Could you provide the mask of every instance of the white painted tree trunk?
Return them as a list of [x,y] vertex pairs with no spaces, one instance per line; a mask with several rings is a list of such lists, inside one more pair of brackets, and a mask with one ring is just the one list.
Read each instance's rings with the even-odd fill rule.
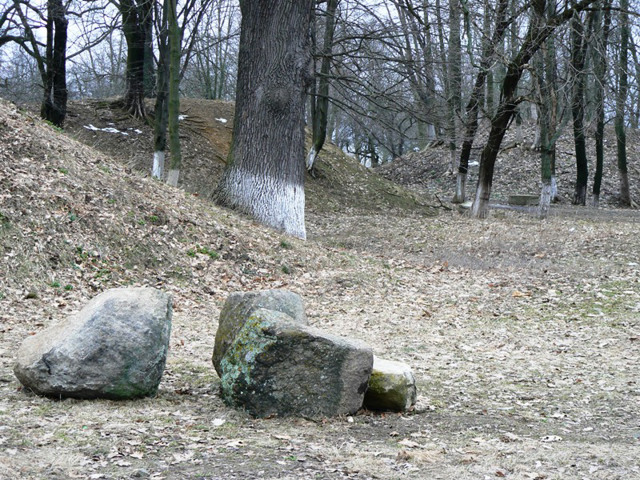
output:
[[547,218],[549,213],[551,200],[551,183],[543,183],[542,186],[540,199],[539,206],[539,218],[543,219]]
[[225,204],[230,207],[246,213],[262,223],[302,239],[306,238],[304,205],[305,207],[305,197],[303,185],[287,184],[282,177],[278,178],[274,176],[259,176],[236,169],[228,171],[224,178]]
[[453,149],[451,150],[450,151],[450,162],[449,171],[448,173],[452,174],[458,170],[458,168],[459,158],[457,154],[457,150]]
[[485,186],[486,185],[479,184],[476,190],[475,198],[471,210],[471,217],[476,218],[483,219],[487,217],[489,208],[490,188]]
[[306,169],[309,171],[313,170],[312,169],[318,154],[314,146],[312,146],[308,154],[306,161]]
[[430,142],[436,139],[436,135],[435,126],[434,124],[427,124],[427,141]]
[[557,177],[554,175],[552,175],[551,180],[551,201],[555,202],[556,201],[558,200],[558,194]]
[[178,169],[170,169],[167,176],[167,182],[170,186],[177,187],[179,178],[180,170]]
[[466,186],[467,174],[458,172],[456,180],[456,191],[455,195],[452,200],[452,203],[464,203],[466,199]]
[[161,151],[155,151],[154,154],[154,158],[152,172],[152,177],[162,179],[164,174],[165,152]]
[[307,88],[310,82],[311,46],[309,32],[316,0],[276,1],[247,1],[240,1],[242,17],[237,79],[235,113],[232,147],[227,166],[213,195],[219,204],[241,211],[252,216],[259,222],[300,238],[306,238],[304,219],[305,144],[304,115]]

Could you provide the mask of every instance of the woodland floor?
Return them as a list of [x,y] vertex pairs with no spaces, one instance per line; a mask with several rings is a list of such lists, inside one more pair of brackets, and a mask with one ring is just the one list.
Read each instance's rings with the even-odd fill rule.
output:
[[[150,180],[127,165],[80,145],[3,103],[0,112],[0,395],[0,479],[160,479],[483,479],[640,479],[640,237],[637,211],[560,207],[544,222],[524,212],[496,210],[484,221],[473,220],[445,208],[435,217],[432,209],[366,204],[351,208],[340,202],[323,209],[322,194],[311,184],[307,242],[287,238],[194,196]],[[415,410],[403,415],[362,411],[352,417],[311,420],[278,418],[257,420],[225,406],[218,395],[219,382],[210,360],[219,311],[229,291],[285,287],[303,295],[310,324],[368,342],[378,356],[407,362],[416,374],[419,396]],[[77,310],[100,290],[128,284],[154,285],[174,294],[173,331],[167,369],[157,397],[127,402],[52,400],[24,392],[12,373],[14,354],[23,338]],[[371,177],[369,183],[351,183],[352,190],[380,187]],[[369,194],[397,196],[388,185]],[[323,168],[327,178],[337,167],[327,158]],[[344,173],[334,185],[354,180]]]

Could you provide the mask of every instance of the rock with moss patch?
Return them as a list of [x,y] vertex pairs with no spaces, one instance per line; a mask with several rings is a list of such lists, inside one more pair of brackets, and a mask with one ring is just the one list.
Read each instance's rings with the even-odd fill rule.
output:
[[172,313],[172,300],[168,294],[152,288],[121,288],[107,291],[91,300],[80,312],[63,322],[26,339],[18,351],[14,373],[25,388],[38,394],[57,397],[125,399],[147,396],[156,394],[165,366],[169,343]]
[[371,410],[388,410],[401,412],[409,410],[415,404],[417,393],[415,381],[413,374],[409,366],[401,362],[386,360],[374,357],[373,369],[366,394],[364,400],[364,407]]
[[256,292],[236,292],[229,295],[220,314],[219,323],[215,338],[215,342],[212,361],[217,372],[221,375],[220,363],[226,351],[233,342],[238,332],[254,311],[261,308],[277,311],[288,315],[293,320],[304,325],[308,324],[304,309],[303,301],[299,295],[287,290],[265,290]]
[[361,408],[373,364],[373,356],[370,348],[360,341],[336,336],[297,322],[285,313],[258,308],[246,320],[220,362],[222,396],[227,404],[244,409],[256,417],[285,416],[297,416],[320,417],[354,413]]

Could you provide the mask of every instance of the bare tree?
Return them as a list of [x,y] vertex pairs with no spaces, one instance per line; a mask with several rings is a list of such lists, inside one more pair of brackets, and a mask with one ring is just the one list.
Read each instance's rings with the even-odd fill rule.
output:
[[546,0],[534,0],[532,4],[533,10],[530,18],[528,31],[523,42],[516,55],[509,61],[506,74],[501,87],[501,100],[491,121],[490,133],[481,155],[479,175],[474,202],[471,211],[472,217],[483,218],[487,216],[495,163],[502,141],[508,127],[516,112],[517,105],[523,100],[516,97],[517,87],[523,72],[527,68],[532,57],[538,50],[543,42],[554,32],[557,27],[569,21],[575,13],[583,10],[594,2],[594,0],[583,0],[548,19],[544,18],[546,6]]

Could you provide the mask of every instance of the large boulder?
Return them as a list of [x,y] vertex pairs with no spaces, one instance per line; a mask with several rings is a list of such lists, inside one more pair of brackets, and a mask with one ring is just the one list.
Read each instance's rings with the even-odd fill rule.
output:
[[371,410],[388,410],[401,412],[409,410],[415,404],[417,393],[415,379],[409,366],[401,362],[386,360],[376,357],[374,357],[373,369],[366,394],[364,400],[364,407]]
[[266,290],[255,292],[236,292],[229,295],[220,314],[219,323],[215,338],[215,342],[212,361],[217,373],[221,375],[220,363],[227,350],[234,340],[238,332],[254,311],[261,308],[281,312],[290,316],[294,321],[307,325],[308,323],[302,299],[298,294],[285,290]]
[[59,397],[125,399],[152,395],[156,393],[164,370],[169,344],[172,313],[172,300],[168,294],[152,288],[121,288],[107,291],[91,300],[79,313],[62,322],[26,339],[18,351],[14,373],[24,387],[38,394]]
[[371,351],[363,342],[335,336],[297,322],[284,313],[265,309],[257,309],[247,318],[220,362],[222,396],[227,404],[244,409],[256,417],[283,416],[297,416],[320,417],[354,413],[361,408],[373,364],[373,356]]

